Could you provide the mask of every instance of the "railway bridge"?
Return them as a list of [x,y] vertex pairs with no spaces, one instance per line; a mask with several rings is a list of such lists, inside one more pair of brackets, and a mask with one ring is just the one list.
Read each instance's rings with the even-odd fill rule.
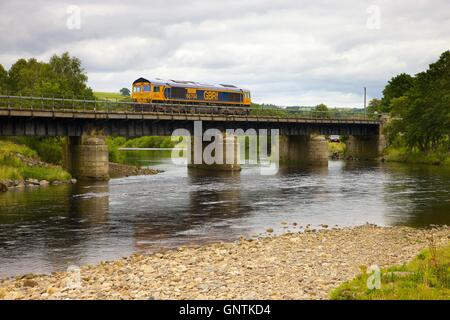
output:
[[[220,113],[210,106],[185,105],[182,112],[173,107],[166,112],[146,112],[148,106],[137,103],[103,100],[62,99],[35,97],[1,96],[0,97],[0,136],[62,136],[67,137],[64,166],[78,179],[93,179],[97,180],[108,179],[109,164],[108,159],[108,149],[104,138],[109,135],[130,137],[149,136],[170,136],[177,129],[183,129],[190,135],[194,134],[196,124],[201,123],[201,130],[218,129],[226,135],[227,130],[234,129],[248,130],[253,129],[257,132],[271,132],[276,131],[279,139],[279,159],[280,165],[294,166],[300,164],[326,165],[328,157],[327,143],[323,135],[345,135],[349,137],[347,143],[347,155],[353,158],[369,160],[377,158],[384,147],[384,137],[381,131],[385,121],[381,116],[336,112],[331,111],[325,114],[310,111],[289,113],[285,111],[254,108],[248,108],[246,114],[242,116],[242,109],[234,114],[231,107]],[[241,170],[237,151],[232,162],[224,164],[190,163],[190,167],[209,170]],[[228,135],[225,139],[234,143],[237,150],[238,140]],[[195,139],[191,139],[191,153],[193,157]],[[207,146],[202,142],[202,149]]]

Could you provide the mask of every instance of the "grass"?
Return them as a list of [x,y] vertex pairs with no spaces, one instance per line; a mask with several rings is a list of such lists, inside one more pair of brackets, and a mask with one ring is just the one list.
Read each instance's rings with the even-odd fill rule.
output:
[[69,173],[60,167],[25,167],[20,170],[21,175],[25,178],[29,178],[33,179],[42,180],[53,181],[58,180],[62,181],[63,180],[68,180],[72,177]]
[[37,153],[33,150],[24,145],[14,143],[8,140],[0,140],[0,162],[6,157],[7,157],[13,154],[21,154],[30,158],[37,158]]
[[106,92],[94,92],[94,96],[98,99],[101,100],[116,101],[128,101],[132,98],[125,96],[121,95],[120,93]]
[[0,140],[0,180],[4,180],[8,179],[12,180],[33,179],[53,181],[58,180],[67,180],[71,178],[71,175],[59,166],[54,165],[42,166],[37,165],[29,166],[24,160],[30,161],[35,160],[40,160],[36,152],[25,145],[18,144],[7,140]]
[[350,281],[343,284],[331,292],[331,298],[339,300],[450,300],[450,246],[438,248],[432,243],[429,248],[421,252],[414,260],[407,264],[400,266],[395,266],[381,270],[381,285],[380,289],[368,289],[367,281],[371,275],[366,272],[366,268],[363,266],[361,275]]
[[390,147],[385,150],[386,155],[385,157],[387,161],[396,162],[400,162],[416,164],[425,164],[442,165],[446,165],[450,166],[450,154],[442,152],[440,153],[435,152],[423,153],[418,151],[410,150],[406,148],[402,147],[394,148],[395,147]]
[[13,180],[20,180],[23,178],[19,170],[19,169],[12,167],[8,166],[0,165],[0,180],[4,180],[8,179]]

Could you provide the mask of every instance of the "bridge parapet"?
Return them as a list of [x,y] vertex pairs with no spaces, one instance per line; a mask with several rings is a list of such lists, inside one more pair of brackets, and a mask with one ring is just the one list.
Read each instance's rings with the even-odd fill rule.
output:
[[379,115],[333,109],[326,111],[304,110],[288,110],[283,108],[273,107],[245,107],[208,105],[188,104],[137,103],[129,101],[121,101],[108,99],[100,100],[95,100],[39,97],[33,97],[0,95],[0,109],[6,110],[53,111],[85,113],[108,114],[124,113],[129,114],[188,114],[224,116],[233,115],[242,115],[253,118],[306,119],[329,121],[343,120],[366,121],[379,121]]

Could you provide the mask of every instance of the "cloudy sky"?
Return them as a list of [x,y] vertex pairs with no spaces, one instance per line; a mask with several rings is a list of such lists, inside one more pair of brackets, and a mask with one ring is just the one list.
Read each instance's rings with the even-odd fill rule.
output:
[[123,87],[130,87],[132,81],[141,76],[219,83],[230,83],[249,88],[254,101],[284,105],[314,105],[322,102],[332,106],[362,107],[362,87],[367,86],[369,97],[379,97],[387,80],[402,72],[413,74],[423,70],[444,51],[450,49],[450,1],[444,0],[348,1],[252,0],[202,1],[180,0],[124,1],[114,0],[100,1],[0,0],[0,62],[6,69],[19,58],[35,57],[45,61],[52,55],[67,51],[80,58],[89,77],[89,85],[96,91],[117,91]]

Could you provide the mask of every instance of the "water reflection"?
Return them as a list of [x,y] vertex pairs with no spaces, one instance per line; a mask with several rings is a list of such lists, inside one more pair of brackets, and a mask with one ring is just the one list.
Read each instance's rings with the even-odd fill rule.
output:
[[[13,264],[15,269],[22,272],[29,271],[31,264],[34,271],[48,271],[48,269],[61,269],[73,261],[79,261],[85,254],[85,249],[90,233],[89,229],[94,229],[104,224],[107,219],[108,207],[108,183],[87,185],[80,183],[75,186],[69,185],[63,185],[13,191],[1,195],[0,200],[1,213],[0,218],[0,257],[2,269],[0,274],[9,274],[8,265]],[[17,264],[13,258],[18,258],[21,264]]]
[[390,204],[391,210],[389,214],[389,224],[396,225],[408,225],[416,227],[427,226],[431,224],[441,225],[446,224],[450,224],[450,169],[441,167],[420,165],[416,166],[408,166],[397,164],[389,164],[387,167],[390,173],[389,178],[389,183],[385,185],[384,197],[386,202]]
[[223,240],[231,240],[264,232],[267,227],[272,227],[276,233],[288,230],[280,222],[287,222],[291,229],[294,222],[299,224],[352,226],[368,222],[384,225],[426,226],[430,224],[450,224],[450,170],[434,167],[423,167],[389,164],[330,161],[328,167],[313,167],[297,169],[282,169],[275,175],[263,176],[257,166],[245,166],[239,174],[190,171],[184,166],[174,166],[168,158],[153,157],[147,153],[137,155],[135,151],[129,162],[149,165],[166,171],[157,175],[115,179],[108,182],[53,186],[0,194],[0,276],[36,272],[47,272],[64,269],[70,264],[95,263],[100,260],[113,259],[140,250],[153,251],[185,244]]
[[95,226],[97,224],[103,224],[108,220],[109,202],[109,183],[104,181],[98,182],[83,182],[79,182],[72,187],[72,201],[70,201],[70,216],[73,220],[82,222],[86,228],[89,225]]
[[[252,208],[241,202],[240,175],[232,172],[218,172],[195,170],[186,170],[181,177],[177,194],[182,196],[170,201],[171,210],[167,211],[167,206],[162,207],[156,206],[139,216],[138,222],[135,226],[136,246],[139,250],[154,251],[158,250],[162,247],[172,247],[182,244],[192,244],[206,241],[230,239],[230,232],[224,233],[216,230],[228,227],[220,223],[225,219],[236,219],[244,216]],[[161,223],[160,218],[164,215],[165,222]],[[177,210],[173,210],[175,206]]]

